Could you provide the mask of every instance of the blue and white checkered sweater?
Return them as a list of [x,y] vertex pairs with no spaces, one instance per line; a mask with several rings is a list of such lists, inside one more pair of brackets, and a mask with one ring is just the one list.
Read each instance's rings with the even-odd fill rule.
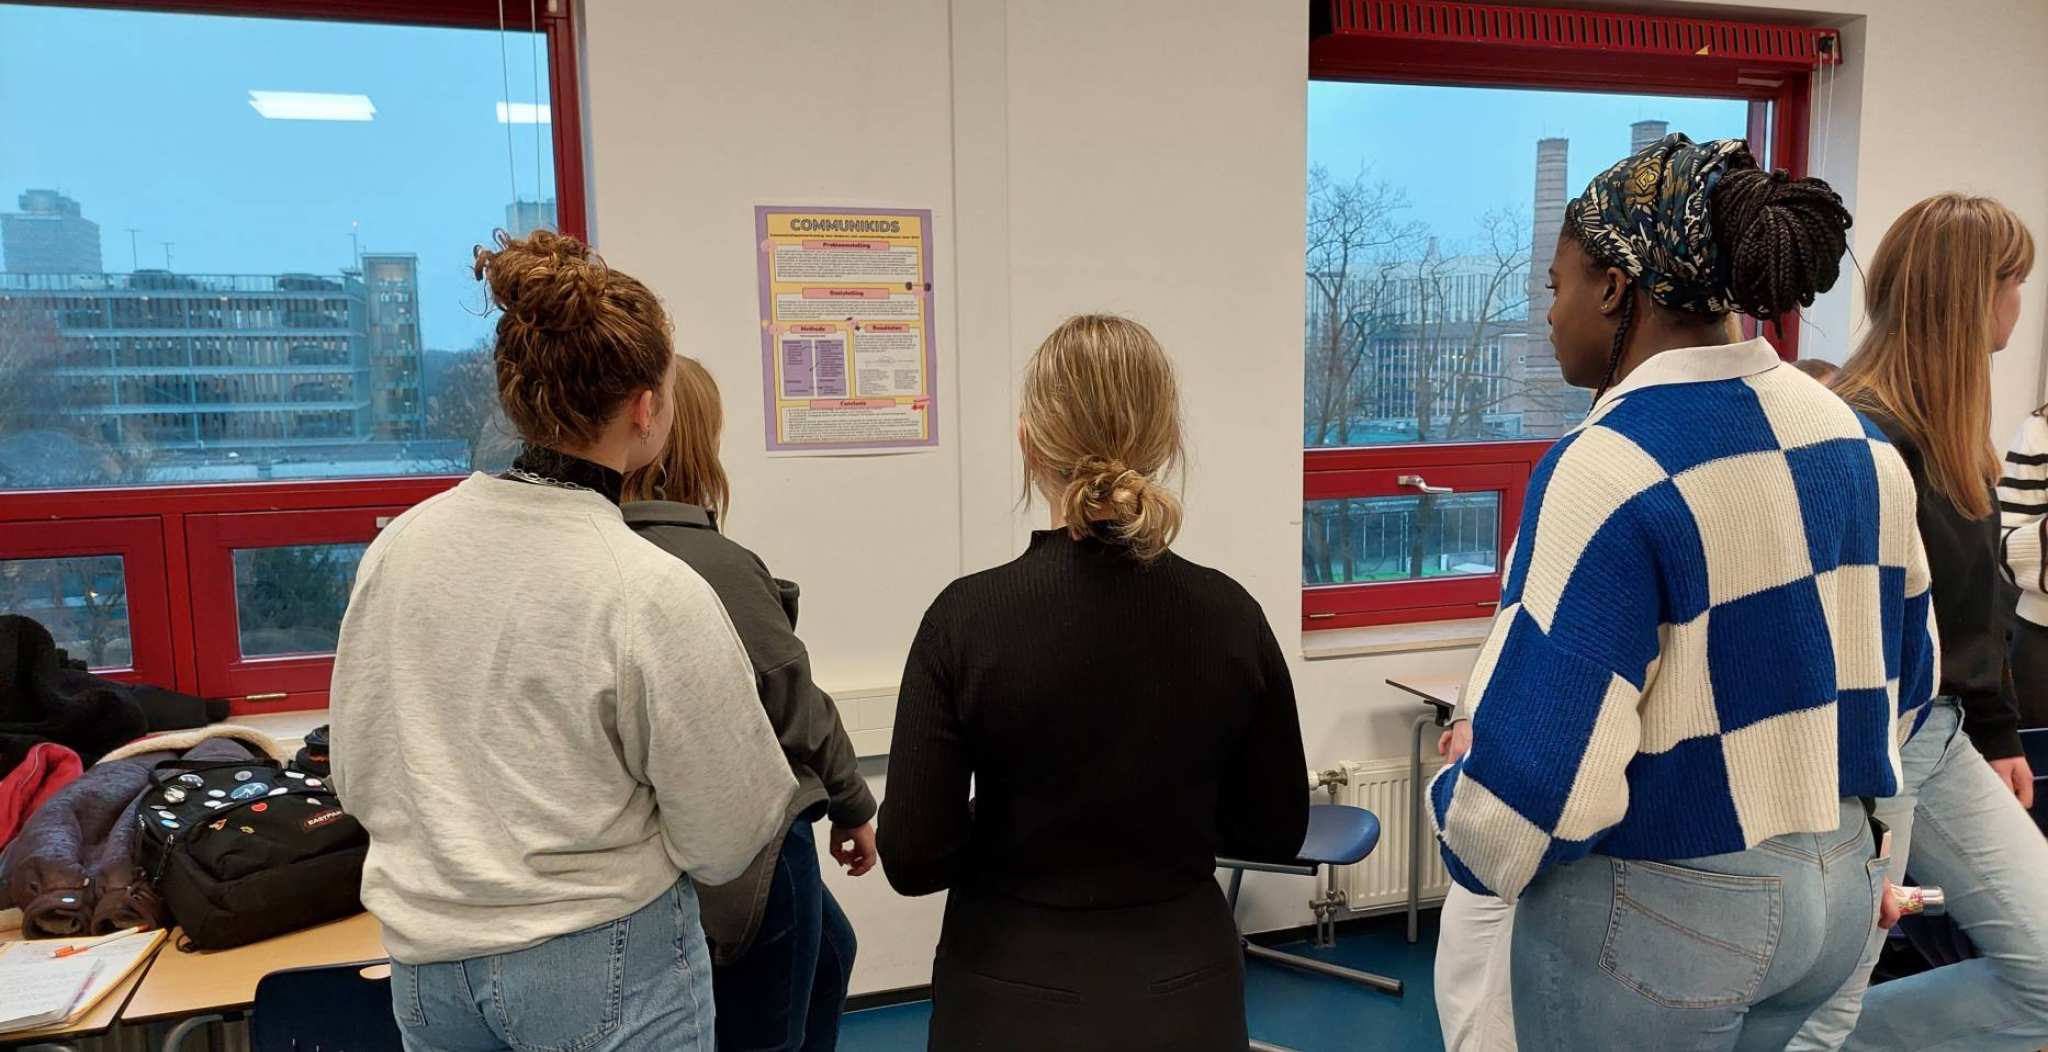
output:
[[1441,849],[1454,880],[1475,891],[1513,901],[1543,868],[1597,852],[1616,857],[1675,860],[1744,850],[1777,835],[1834,830],[1844,796],[1892,796],[1898,788],[1898,746],[1924,718],[1938,669],[1926,559],[1915,524],[1915,487],[1905,464],[1876,428],[1759,341],[1654,355],[1600,401],[1584,425],[1555,444],[1534,470],[1494,625],[1464,694],[1473,718],[1471,751],[1430,787]]

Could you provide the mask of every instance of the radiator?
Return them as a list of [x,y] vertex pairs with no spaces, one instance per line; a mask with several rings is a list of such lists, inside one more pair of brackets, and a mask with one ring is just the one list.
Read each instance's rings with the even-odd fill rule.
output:
[[[1372,911],[1405,906],[1408,894],[1411,813],[1410,758],[1403,757],[1341,764],[1347,782],[1334,787],[1338,803],[1361,807],[1372,812],[1381,822],[1381,837],[1375,850],[1360,863],[1337,868],[1337,887],[1344,895],[1348,910]],[[1423,902],[1439,901],[1448,891],[1451,882],[1431,833],[1428,814],[1421,815],[1423,860],[1420,892]],[[1440,759],[1430,755],[1423,766],[1424,786],[1441,765]]]

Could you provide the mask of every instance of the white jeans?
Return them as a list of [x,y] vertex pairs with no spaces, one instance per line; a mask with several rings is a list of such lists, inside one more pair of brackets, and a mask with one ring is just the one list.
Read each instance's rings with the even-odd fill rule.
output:
[[1511,983],[1513,907],[1494,897],[1478,895],[1454,884],[1442,908],[1434,974],[1435,996],[1446,1052],[1516,1052]]

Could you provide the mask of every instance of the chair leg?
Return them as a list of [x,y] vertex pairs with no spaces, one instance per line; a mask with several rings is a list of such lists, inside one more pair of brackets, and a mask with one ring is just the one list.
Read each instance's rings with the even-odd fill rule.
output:
[[1253,958],[1288,967],[1332,977],[1398,995],[1403,993],[1402,981],[1268,948],[1246,941],[1245,952]]
[[181,1020],[167,1034],[162,1046],[163,1052],[179,1052],[188,1036],[194,1032],[208,1025],[225,1021],[221,1015],[202,1015]]
[[1338,887],[1338,874],[1336,866],[1328,866],[1324,868],[1325,880],[1325,891],[1318,897],[1311,900],[1310,904],[1315,921],[1312,945],[1319,949],[1332,949],[1336,944],[1335,926],[1337,914],[1343,910],[1347,904],[1346,894]]
[[1248,1049],[1252,1052],[1296,1052],[1293,1049],[1261,1041],[1253,1038],[1248,1043]]

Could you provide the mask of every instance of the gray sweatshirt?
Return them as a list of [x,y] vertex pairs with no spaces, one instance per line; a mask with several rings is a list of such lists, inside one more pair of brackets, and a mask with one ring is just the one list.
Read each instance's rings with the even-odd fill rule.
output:
[[753,666],[711,588],[684,564],[637,537],[603,496],[476,475],[393,521],[363,557],[341,632],[331,688],[333,781],[343,804],[370,832],[362,901],[384,926],[387,946],[397,961],[418,965],[513,951],[628,915],[656,899],[685,873],[708,885],[732,880],[782,830],[795,783],[758,698]]

